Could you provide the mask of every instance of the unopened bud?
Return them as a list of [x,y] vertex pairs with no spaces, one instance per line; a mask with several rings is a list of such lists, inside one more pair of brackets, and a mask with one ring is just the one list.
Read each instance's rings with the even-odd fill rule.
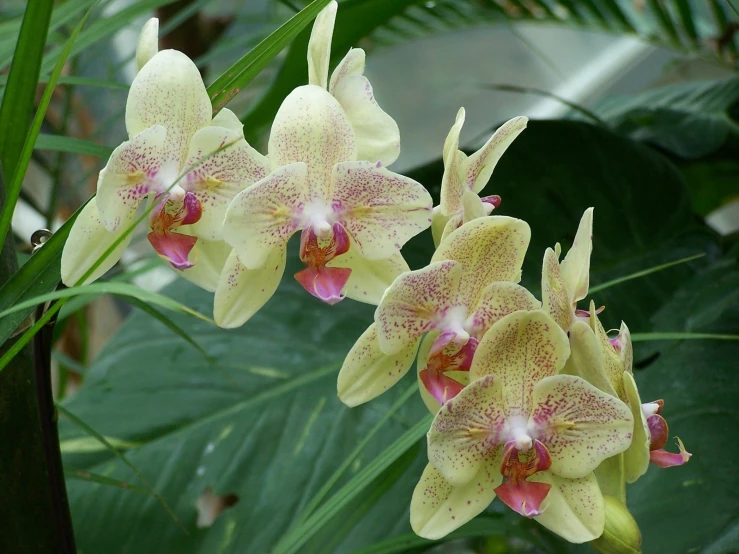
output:
[[604,495],[605,511],[605,526],[603,534],[597,539],[589,543],[594,550],[602,554],[641,554],[641,535],[638,525],[629,511],[624,504],[612,496]]

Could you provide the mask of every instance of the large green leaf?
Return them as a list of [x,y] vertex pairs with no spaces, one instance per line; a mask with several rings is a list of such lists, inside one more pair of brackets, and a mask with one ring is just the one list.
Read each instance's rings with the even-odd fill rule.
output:
[[[372,307],[346,301],[334,307],[324,306],[300,289],[290,275],[296,268],[292,263],[277,294],[257,316],[240,330],[226,331],[176,315],[172,319],[203,347],[218,367],[208,364],[162,324],[139,315],[132,316],[89,369],[83,389],[64,405],[113,443],[128,449],[127,457],[153,482],[191,534],[185,537],[156,502],[136,494],[84,482],[69,483],[79,545],[86,552],[268,552],[277,544],[287,552],[352,552],[398,536],[399,545],[407,544],[409,498],[425,461],[424,449],[402,455],[379,475],[365,468],[426,414],[416,395],[395,411],[396,402],[416,380],[410,375],[390,392],[361,408],[346,409],[335,398],[335,376],[347,350],[372,319]],[[692,327],[673,328],[656,317],[665,302],[672,301],[681,285],[720,255],[711,235],[693,220],[681,175],[662,156],[608,131],[578,122],[534,122],[503,158],[488,189],[503,194],[501,213],[523,217],[532,225],[533,237],[524,275],[527,283],[537,285],[544,248],[558,240],[571,241],[583,209],[594,204],[596,217],[593,284],[707,250],[708,256],[595,293],[596,300],[605,302],[613,320],[624,318],[637,332],[687,330]],[[78,429],[62,425],[62,440],[68,465],[125,482],[133,481],[130,471],[103,448],[94,448]],[[219,495],[236,494],[240,502],[222,513],[211,528],[196,529],[196,502],[207,486]],[[166,291],[167,295],[207,314],[213,297],[179,282]],[[548,536],[541,528],[507,514],[508,528],[533,539]],[[417,265],[430,257],[429,233],[410,244],[407,252]],[[413,174],[437,193],[441,176],[439,163]],[[299,532],[305,521],[322,524],[304,545]],[[639,364],[654,353],[652,343],[640,343],[637,350]],[[355,457],[351,456],[372,429],[377,431]],[[371,477],[376,479],[362,490],[352,488]],[[699,348],[707,348],[703,341],[689,341]],[[653,533],[645,520],[645,535]],[[682,434],[679,421],[672,430]],[[680,476],[679,469],[664,474]],[[337,479],[335,471],[347,468]],[[330,492],[323,487],[331,479]]]

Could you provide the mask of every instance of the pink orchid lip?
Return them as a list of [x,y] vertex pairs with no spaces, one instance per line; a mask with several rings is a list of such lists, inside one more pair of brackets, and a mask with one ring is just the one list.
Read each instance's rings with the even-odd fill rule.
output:
[[441,352],[428,358],[426,368],[419,373],[422,382],[427,391],[442,405],[447,401],[455,397],[465,387],[461,383],[445,375],[445,371],[469,371],[479,341],[472,336],[467,343],[451,355]]
[[480,199],[483,203],[491,205],[493,209],[498,208],[502,202],[502,198],[498,195],[488,195],[490,196],[481,197]]
[[424,369],[418,374],[426,390],[433,396],[440,406],[445,404],[449,400],[455,397],[465,387],[462,384],[447,376],[442,373],[436,372],[428,369]]
[[[575,312],[576,317],[586,319],[590,319],[591,315],[589,310],[576,309]],[[605,306],[601,306],[594,311],[596,315],[601,313],[605,310]]]
[[345,298],[341,293],[345,286],[350,276],[352,270],[347,268],[341,268],[320,266],[318,267],[309,267],[295,274],[295,278],[303,287],[309,293],[320,300],[330,305],[334,305]]
[[666,468],[684,465],[691,458],[692,454],[686,451],[681,443],[679,443],[679,453],[672,453],[663,449],[659,449],[650,451],[650,462],[661,468]]
[[295,274],[296,280],[313,296],[330,305],[336,304],[344,298],[342,293],[351,274],[352,269],[337,267],[327,267],[326,263],[347,252],[351,246],[349,235],[339,222],[333,224],[331,230],[332,236],[327,239],[320,239],[312,227],[305,228],[301,233],[300,257],[307,267],[303,270]]
[[188,258],[191,251],[197,241],[197,237],[176,233],[153,231],[147,235],[147,238],[157,253],[168,261],[175,269],[182,270],[193,267],[193,263],[189,262]]
[[533,482],[525,480],[516,481],[508,480],[495,489],[495,493],[505,504],[518,513],[525,517],[530,518],[540,515],[545,510],[541,506],[551,489],[551,485],[547,483]]
[[647,417],[647,422],[650,434],[650,451],[662,449],[666,445],[669,435],[669,429],[666,421],[660,414],[654,414]]
[[516,441],[510,441],[504,445],[503,458],[501,465],[501,474],[506,478],[505,482],[494,490],[504,503],[523,516],[530,518],[541,514],[544,510],[541,506],[551,488],[551,484],[527,481],[529,477],[540,471],[546,471],[551,465],[551,458],[546,445],[535,439],[533,447],[526,451],[519,450],[516,446]]

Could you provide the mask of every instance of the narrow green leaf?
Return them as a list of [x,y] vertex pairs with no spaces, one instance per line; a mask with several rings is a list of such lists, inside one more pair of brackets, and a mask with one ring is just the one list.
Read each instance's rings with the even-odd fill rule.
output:
[[56,404],[57,410],[73,423],[99,442],[118,459],[129,467],[146,487],[147,492],[159,501],[159,502],[176,523],[187,533],[187,531],[165,500],[159,493],[154,490],[142,473],[126,456],[117,449],[102,435],[60,404]]
[[655,332],[651,333],[635,333],[630,336],[634,342],[640,342],[666,340],[739,340],[739,335],[702,333],[676,332]]
[[103,159],[107,159],[114,149],[112,148],[84,140],[70,137],[40,133],[33,149],[40,150],[44,150],[91,156]]
[[603,0],[605,7],[614,17],[620,24],[623,29],[632,32],[636,32],[636,30],[629,20],[625,13],[621,8],[616,0]]
[[52,358],[54,359],[61,365],[80,374],[84,374],[87,372],[87,368],[85,367],[79,362],[75,360],[63,353],[58,350],[52,350]]
[[656,20],[658,27],[666,36],[673,45],[677,47],[681,47],[681,42],[676,28],[665,6],[663,6],[660,0],[647,0],[650,9]]
[[432,416],[428,415],[403,434],[380,455],[359,472],[322,506],[302,523],[292,528],[276,545],[272,554],[291,554],[297,551],[321,529],[323,525],[336,515],[352,500],[395,461],[406,452],[426,434],[432,421]]
[[112,294],[125,297],[132,297],[183,314],[193,316],[209,323],[213,323],[212,319],[180,303],[160,294],[144,290],[132,284],[116,282],[100,282],[49,292],[19,303],[1,312],[0,319],[29,307],[33,307],[48,301],[90,294]]
[[234,64],[208,87],[208,93],[212,101],[214,113],[218,112],[276,56],[283,50],[298,33],[308,25],[331,0],[315,0],[262,41],[253,49]]
[[690,3],[688,0],[675,0],[675,4],[679,15],[682,28],[688,37],[695,46],[698,42],[698,35]]
[[88,471],[89,470],[76,468],[69,466],[64,466],[64,474],[66,479],[75,479],[82,480],[132,491],[150,496],[149,491],[135,485],[116,479]]
[[[61,53],[37,108],[33,121],[20,151],[16,152],[17,164],[13,164],[14,170],[6,191],[6,201],[0,213],[0,244],[4,243],[10,228],[13,213],[27,168],[30,161],[36,139],[39,133],[57,81],[60,76],[67,58],[75,40],[81,31],[87,19],[100,0],[97,0],[87,12],[74,30]],[[3,134],[8,132],[7,128],[3,126]],[[9,171],[4,170],[7,176]]]
[[595,293],[621,283],[642,277],[671,267],[692,261],[704,257],[705,253],[698,254],[676,260],[662,264],[621,277],[590,287],[589,294]]
[[[47,34],[53,7],[53,0],[38,0],[27,3],[25,12],[16,45],[6,87],[0,108],[0,160],[6,183],[10,182],[24,146],[24,141],[33,109]],[[3,214],[9,204],[11,213],[17,198],[9,190]],[[0,245],[4,243],[5,235],[0,224]]]

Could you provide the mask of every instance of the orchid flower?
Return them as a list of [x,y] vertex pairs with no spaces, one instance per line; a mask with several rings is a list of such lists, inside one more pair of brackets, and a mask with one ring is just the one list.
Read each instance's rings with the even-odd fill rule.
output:
[[307,268],[294,276],[309,293],[332,305],[346,296],[369,303],[378,303],[387,285],[408,268],[399,250],[410,238],[429,227],[432,201],[426,189],[414,180],[389,171],[380,162],[356,161],[357,145],[352,127],[341,105],[326,90],[314,85],[306,85],[296,89],[285,99],[274,120],[268,148],[273,173],[237,195],[228,209],[224,226],[224,238],[235,249],[225,266],[215,299],[215,320],[222,327],[235,327],[247,321],[274,293],[285,269],[287,242],[294,233],[301,231],[300,257]]
[[[225,108],[213,119],[210,101],[198,69],[188,57],[178,51],[167,50],[156,53],[151,43],[157,27],[150,22],[145,28],[139,43],[137,60],[142,66],[131,86],[126,105],[126,125],[130,139],[116,148],[99,176],[96,197],[84,207],[74,224],[64,248],[61,265],[62,281],[70,286],[76,284],[99,258],[134,223],[139,205],[150,203],[148,239],[155,251],[184,277],[209,290],[215,290],[219,268],[225,262],[222,230],[226,209],[238,192],[266,175],[269,169],[267,159],[249,146],[244,139],[242,124],[232,112]],[[130,233],[85,281],[89,283],[102,275],[117,262],[131,239]],[[201,259],[209,260],[199,268]]]
[[440,408],[428,434],[429,463],[414,492],[411,507],[411,525],[418,535],[437,540],[481,513],[496,496],[521,515],[532,518],[570,542],[579,543],[594,539],[602,533],[605,519],[603,499],[593,471],[603,460],[625,450],[630,444],[633,425],[632,413],[621,401],[595,388],[582,378],[558,374],[570,354],[567,336],[550,316],[538,310],[514,312],[499,320],[480,341],[470,372],[470,384]]
[[354,406],[371,400],[395,384],[412,366],[422,336],[427,333],[431,337],[423,356],[440,361],[444,356],[460,362],[455,366],[438,363],[432,367],[431,362],[424,383],[439,402],[452,396],[461,387],[446,372],[469,370],[472,354],[485,331],[502,316],[519,309],[535,309],[540,305],[528,291],[516,284],[520,280],[522,263],[530,237],[530,228],[524,221],[503,216],[476,219],[454,231],[439,246],[427,267],[400,275],[386,291],[375,313],[375,321],[356,342],[347,356],[338,378],[338,395],[345,404]]
[[494,208],[500,206],[501,198],[496,195],[479,198],[478,194],[488,182],[498,161],[513,141],[526,127],[528,119],[522,116],[511,119],[500,127],[480,149],[469,157],[459,149],[459,138],[465,119],[465,109],[460,107],[456,120],[445,141],[443,152],[444,171],[441,187],[440,205],[434,208],[432,231],[435,243],[438,246],[444,238],[461,225],[479,217],[490,215]]
[[327,90],[339,103],[347,117],[354,133],[356,144],[356,159],[374,162],[380,161],[385,166],[392,164],[398,157],[400,150],[399,129],[394,119],[381,109],[374,97],[373,90],[367,78],[363,75],[365,67],[365,51],[360,48],[351,48],[335,69],[329,78],[329,71],[332,37],[338,5],[336,1],[332,1],[320,12],[314,23],[308,47],[308,61],[309,83]]

